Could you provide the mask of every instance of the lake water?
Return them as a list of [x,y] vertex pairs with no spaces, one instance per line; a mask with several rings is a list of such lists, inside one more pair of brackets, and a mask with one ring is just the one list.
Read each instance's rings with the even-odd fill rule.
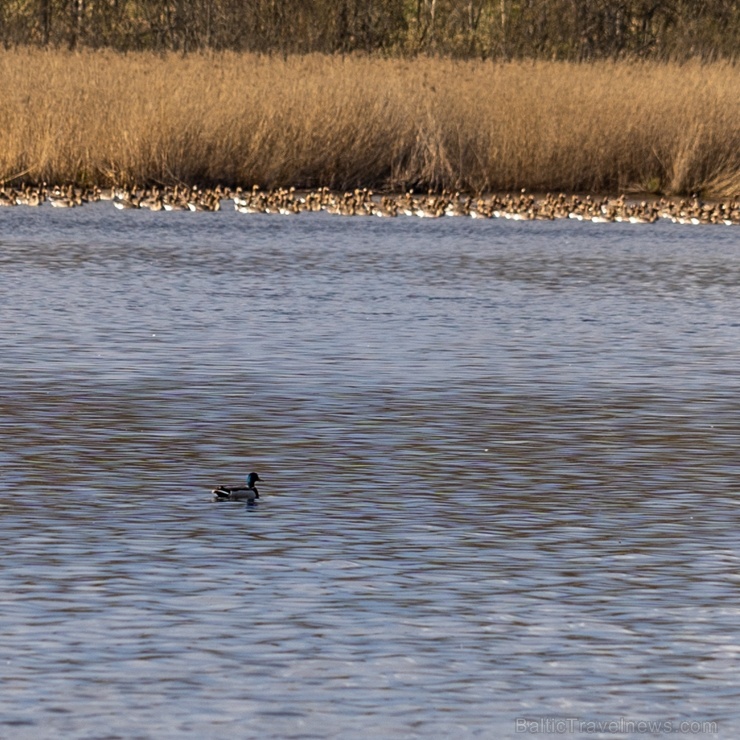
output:
[[[356,218],[311,214],[295,217],[117,211],[103,203],[72,210],[6,209],[0,214],[0,679],[0,738],[270,738],[656,736],[666,732],[729,738],[740,734],[740,232],[736,227]],[[263,478],[258,506],[210,503],[210,487],[242,482],[251,469]]]

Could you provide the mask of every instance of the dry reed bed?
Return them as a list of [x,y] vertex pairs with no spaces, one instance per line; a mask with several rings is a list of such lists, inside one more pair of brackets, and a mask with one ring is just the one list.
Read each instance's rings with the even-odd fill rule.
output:
[[675,194],[696,192],[735,197],[740,191],[740,68],[727,63],[672,65],[652,63],[599,63],[595,64],[458,62],[440,59],[398,60],[317,56],[280,58],[230,54],[177,56],[99,52],[68,53],[22,50],[0,52],[0,179],[107,185],[150,182],[312,187],[443,188],[477,191],[528,189],[602,192],[649,190]]

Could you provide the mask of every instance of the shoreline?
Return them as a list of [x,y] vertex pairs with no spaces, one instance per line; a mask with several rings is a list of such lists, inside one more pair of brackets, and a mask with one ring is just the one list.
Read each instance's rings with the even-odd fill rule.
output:
[[366,188],[335,192],[326,187],[313,190],[284,189],[262,190],[255,186],[249,189],[183,187],[163,188],[79,188],[72,185],[52,187],[26,185],[18,189],[0,186],[0,207],[34,207],[73,208],[96,202],[109,202],[117,210],[148,210],[152,211],[215,212],[229,207],[244,215],[257,214],[294,215],[324,212],[332,215],[355,216],[439,218],[452,216],[483,219],[500,218],[515,220],[559,220],[565,218],[596,223],[655,223],[661,220],[682,224],[740,225],[740,199],[705,201],[696,196],[677,200],[655,197],[599,196],[572,194],[530,194],[523,190],[516,193],[498,193],[476,196],[459,192],[417,194],[413,191],[376,193]]

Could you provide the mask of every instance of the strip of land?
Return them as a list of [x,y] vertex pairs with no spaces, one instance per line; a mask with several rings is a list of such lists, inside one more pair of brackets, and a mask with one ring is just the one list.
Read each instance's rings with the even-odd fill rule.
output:
[[343,191],[365,188],[389,192],[457,191],[474,195],[493,192],[646,193],[659,195],[733,199],[740,193],[740,68],[726,61],[709,64],[520,62],[504,63],[425,58],[411,60],[313,55],[282,58],[230,53],[188,55],[120,54],[107,51],[62,52],[19,49],[0,52],[0,181],[8,185],[55,183],[104,187],[141,185],[249,188],[327,188]]

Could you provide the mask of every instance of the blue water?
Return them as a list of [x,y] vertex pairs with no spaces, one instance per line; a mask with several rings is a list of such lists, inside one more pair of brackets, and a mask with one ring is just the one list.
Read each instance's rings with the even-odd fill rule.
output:
[[[71,210],[5,209],[0,215],[0,738],[302,738],[563,736],[598,737],[660,736],[662,731],[728,739],[740,733],[740,506],[740,231],[733,227],[407,219],[119,212],[102,203]],[[210,503],[210,487],[240,483],[251,469],[263,478],[258,506]]]

